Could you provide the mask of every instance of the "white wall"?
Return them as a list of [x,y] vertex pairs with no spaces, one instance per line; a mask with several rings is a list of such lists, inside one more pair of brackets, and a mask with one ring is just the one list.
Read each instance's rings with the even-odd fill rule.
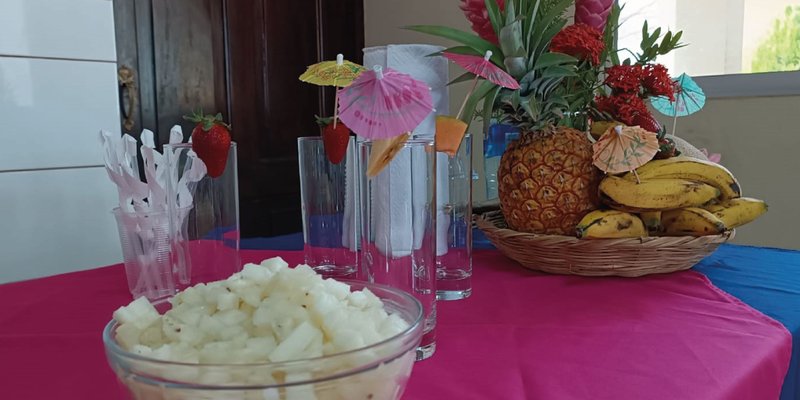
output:
[[97,133],[101,128],[118,131],[119,123],[112,1],[108,0],[3,0],[0,15],[0,167],[0,277],[0,283],[113,264],[121,261],[120,248],[114,220],[110,212],[115,203],[116,193],[103,168]]
[[[800,237],[794,231],[800,224],[800,180],[797,176],[800,166],[800,96],[792,97],[762,97],[710,99],[703,111],[679,121],[679,135],[701,147],[705,147],[723,154],[723,163],[738,177],[746,195],[766,199],[771,210],[761,219],[738,230],[735,243],[800,249]],[[449,26],[469,31],[469,25],[458,8],[459,1],[453,0],[365,0],[365,40],[367,46],[395,43],[431,43],[449,45],[454,43],[399,29],[402,26],[416,24],[436,24]],[[482,134],[477,130],[479,123],[472,126],[476,170],[482,173]],[[467,88],[462,84],[451,89],[451,108],[456,110]],[[479,202],[485,198],[485,187],[482,179],[474,186],[474,199]],[[451,76],[457,76],[458,68],[451,70]]]

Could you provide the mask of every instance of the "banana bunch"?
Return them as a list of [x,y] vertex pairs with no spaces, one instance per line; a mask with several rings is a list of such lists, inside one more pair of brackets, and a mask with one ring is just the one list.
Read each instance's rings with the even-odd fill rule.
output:
[[730,171],[715,163],[690,157],[680,156],[671,158],[651,161],[641,167],[635,173],[627,173],[620,176],[608,176],[599,184],[599,194],[601,201],[612,209],[595,211],[586,215],[577,227],[577,235],[582,238],[607,238],[640,237],[649,235],[686,236],[718,235],[726,231],[753,221],[768,210],[766,203],[761,200],[743,197],[740,185]]

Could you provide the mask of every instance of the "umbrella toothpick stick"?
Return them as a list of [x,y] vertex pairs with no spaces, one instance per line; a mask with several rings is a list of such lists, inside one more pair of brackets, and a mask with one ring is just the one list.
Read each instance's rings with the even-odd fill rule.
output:
[[[338,114],[338,97],[339,89],[336,83],[337,78],[335,76],[334,81],[335,96],[334,107],[333,124],[334,130],[337,126]],[[343,54],[339,53],[341,54],[337,54],[336,60],[336,64],[337,68],[341,68],[344,64]]]
[[[457,120],[461,118],[463,111],[469,98],[474,91],[477,85],[479,76],[478,74],[475,74],[472,85],[470,89],[466,95],[462,103],[456,116]],[[484,56],[484,60],[488,61],[494,53],[488,49]]]
[[467,102],[477,85],[478,81],[478,75],[475,75],[472,86],[466,95],[462,103],[456,116],[457,119],[460,119],[465,108]]
[[633,169],[632,171],[636,179],[637,184],[639,184],[641,183],[640,178],[636,169]]
[[678,112],[680,105],[681,99],[680,97],[676,98],[674,117],[673,115],[672,135],[673,139],[675,137],[677,120],[678,116]]

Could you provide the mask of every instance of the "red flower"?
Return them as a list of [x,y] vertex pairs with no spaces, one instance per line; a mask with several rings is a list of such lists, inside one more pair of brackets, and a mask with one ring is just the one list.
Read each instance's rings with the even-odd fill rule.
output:
[[[494,44],[498,44],[498,39],[488,16],[488,12],[485,6],[485,0],[462,0],[460,7],[471,24],[472,30],[482,38]],[[504,10],[504,0],[496,0],[500,10]]]
[[606,97],[603,96],[595,98],[595,107],[598,111],[609,114],[616,120],[630,126],[636,125],[636,121],[638,116],[650,115],[643,100],[636,93],[619,93]]
[[566,27],[556,34],[553,38],[550,45],[550,51],[562,53],[573,56],[581,60],[587,61],[594,65],[599,65],[600,61],[600,56],[604,49],[603,35],[601,31],[591,26],[581,23],[577,23]]
[[647,93],[656,96],[667,96],[671,101],[675,100],[676,85],[669,76],[667,68],[660,64],[649,64],[644,67],[643,72],[642,85]]
[[643,73],[640,65],[616,65],[606,69],[606,73],[605,84],[612,88],[615,93],[637,93],[642,83]]

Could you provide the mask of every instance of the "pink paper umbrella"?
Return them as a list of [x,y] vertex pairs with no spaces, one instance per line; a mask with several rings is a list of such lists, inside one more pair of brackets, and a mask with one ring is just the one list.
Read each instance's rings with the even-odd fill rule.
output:
[[351,85],[341,90],[338,95],[339,105],[339,117],[353,132],[362,137],[370,139],[387,139],[414,130],[434,109],[430,89],[427,85],[407,75],[389,68],[383,69],[376,65],[373,70],[365,71],[356,78]]
[[480,77],[498,85],[513,90],[521,88],[519,83],[510,75],[489,61],[493,53],[487,50],[483,57],[472,55],[468,55],[445,52],[441,54],[466,70],[474,74],[473,84],[470,90],[467,94],[455,118],[460,118],[468,98],[474,90],[477,84],[477,79]]

